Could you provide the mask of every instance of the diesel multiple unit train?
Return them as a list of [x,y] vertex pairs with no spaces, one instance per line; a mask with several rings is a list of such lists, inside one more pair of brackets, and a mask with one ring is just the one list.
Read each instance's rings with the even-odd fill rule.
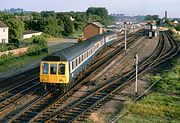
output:
[[42,59],[40,65],[40,82],[44,84],[45,85],[45,89],[53,91],[54,90],[64,90],[68,86],[74,82],[74,81],[81,71],[85,70],[87,66],[92,60],[99,52],[101,49],[107,45],[111,45],[115,40],[117,35],[113,32],[107,32],[107,33],[95,36],[84,41],[80,43],[78,43],[72,46],[52,54]]

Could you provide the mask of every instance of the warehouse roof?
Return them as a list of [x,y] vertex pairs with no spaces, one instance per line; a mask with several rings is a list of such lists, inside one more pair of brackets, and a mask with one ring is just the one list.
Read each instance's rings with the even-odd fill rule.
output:
[[0,27],[9,27],[6,25],[1,21],[0,22]]
[[98,27],[101,28],[102,28],[106,27],[99,22],[91,22],[91,24],[93,24]]

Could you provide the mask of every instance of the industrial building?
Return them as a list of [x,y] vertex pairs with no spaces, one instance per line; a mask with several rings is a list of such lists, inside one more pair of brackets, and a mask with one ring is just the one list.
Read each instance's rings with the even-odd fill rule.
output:
[[87,39],[96,35],[103,34],[106,30],[105,26],[98,22],[92,22],[88,24],[84,29],[84,38]]

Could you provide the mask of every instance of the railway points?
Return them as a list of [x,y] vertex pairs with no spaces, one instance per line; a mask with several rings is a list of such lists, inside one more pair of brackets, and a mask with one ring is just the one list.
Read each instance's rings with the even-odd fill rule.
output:
[[[35,102],[30,104],[24,109],[19,110],[12,118],[4,120],[8,122],[15,121],[23,121],[38,122],[40,121],[59,122],[64,119],[64,122],[80,121],[87,117],[92,111],[97,109],[103,104],[113,99],[113,95],[118,90],[123,88],[121,87],[126,87],[127,85],[122,86],[122,84],[133,80],[134,76],[134,71],[126,72],[113,75],[111,79],[107,77],[102,78],[103,75],[98,73],[102,70],[93,72],[92,68],[95,69],[96,63],[103,66],[103,62],[104,64],[104,72],[107,72],[107,75],[112,73],[107,71],[112,67],[107,67],[111,62],[118,65],[118,61],[114,62],[113,60],[109,60],[109,58],[118,58],[118,56],[123,54],[127,56],[120,58],[123,62],[128,59],[128,53],[133,54],[137,53],[136,49],[139,49],[145,45],[143,41],[139,41],[140,43],[138,44],[137,40],[141,40],[137,37],[133,37],[133,38],[126,41],[130,44],[127,47],[127,53],[122,52],[124,47],[120,48],[121,45],[110,47],[106,47],[110,49],[106,53],[104,52],[100,53],[89,66],[89,71],[89,73],[82,73],[90,78],[84,78],[78,77],[76,81],[85,81],[85,85],[76,86],[77,88],[69,88],[68,92],[62,95],[51,97],[49,97],[53,99],[48,103],[41,100],[44,96],[45,100],[49,99],[45,97],[48,95],[48,94],[38,98]],[[166,60],[174,56],[179,50],[178,46],[176,44],[173,40],[169,32],[163,32],[160,42],[163,44],[158,43],[158,48],[160,49],[156,49],[151,57],[147,58],[142,58],[140,63],[140,67],[141,75],[144,71],[144,69],[148,70]],[[80,96],[73,95],[78,92],[78,89],[83,87],[88,87],[86,91],[82,90]],[[37,110],[38,113],[33,113],[33,111],[36,112],[36,109],[32,107],[40,107],[41,104],[45,106]],[[69,104],[62,104],[67,101],[71,96],[75,98],[70,101],[69,100]],[[110,52],[114,52],[114,55],[110,55],[109,56]],[[27,112],[32,110],[33,115]],[[125,65],[120,69],[123,71],[125,67]],[[99,77],[101,80],[101,82],[95,82],[96,80],[100,81]],[[131,48],[131,45],[134,45],[134,48]],[[107,62],[107,63],[104,63],[103,59]],[[56,106],[60,106],[58,110]],[[66,111],[70,112],[66,115]],[[44,116],[43,117],[44,111],[46,115]],[[117,82],[116,85],[112,83]],[[113,90],[109,90],[110,87]],[[93,95],[97,95],[94,98]],[[73,106],[79,106],[77,107],[71,107]],[[21,119],[20,116],[24,116]],[[95,73],[90,75],[90,73]],[[71,92],[70,90],[75,90]],[[95,78],[94,81],[92,78]],[[119,83],[120,80],[122,83]],[[109,97],[110,94],[112,97]],[[49,117],[46,116],[49,114]],[[25,111],[27,115],[25,115]],[[49,109],[49,112],[45,112],[48,111]],[[120,54],[117,53],[120,52]],[[60,102],[60,104],[57,103]],[[145,39],[148,40],[150,39]],[[94,84],[89,84],[92,83]],[[63,106],[60,105],[65,105]]]

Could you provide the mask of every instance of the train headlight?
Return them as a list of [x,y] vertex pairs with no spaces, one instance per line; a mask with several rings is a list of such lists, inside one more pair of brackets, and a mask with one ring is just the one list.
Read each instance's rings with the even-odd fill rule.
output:
[[48,78],[44,77],[43,76],[42,81],[47,81],[47,79]]
[[64,81],[65,80],[59,79],[59,82],[63,83]]

